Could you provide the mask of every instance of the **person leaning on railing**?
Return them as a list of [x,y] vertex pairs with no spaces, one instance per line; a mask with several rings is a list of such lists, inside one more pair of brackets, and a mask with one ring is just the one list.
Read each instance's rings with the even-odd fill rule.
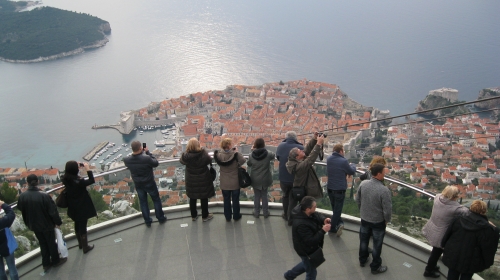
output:
[[238,177],[238,166],[243,165],[246,161],[242,154],[237,152],[237,148],[232,146],[232,139],[228,138],[225,138],[221,140],[220,146],[221,150],[216,150],[214,153],[214,158],[220,168],[220,188],[221,188],[224,200],[224,215],[228,223],[233,219],[236,221],[240,220],[242,216],[240,213],[240,203],[239,199],[240,193],[240,189]]
[[469,213],[468,209],[457,202],[459,195],[459,191],[457,187],[453,186],[447,186],[442,192],[441,194],[437,194],[434,200],[431,217],[425,225],[422,230],[423,235],[427,238],[429,244],[433,247],[424,272],[424,276],[436,278],[440,277],[439,269],[440,269],[437,263],[443,252],[443,248],[441,246],[441,242],[444,235],[449,226],[453,221],[454,218],[466,215]]
[[[323,197],[323,192],[317,175],[314,168],[315,161],[318,156],[325,139],[324,135],[318,136],[317,131],[308,143],[304,152],[298,148],[294,148],[290,151],[286,168],[289,173],[294,175],[293,187],[305,187],[305,193],[307,196],[311,196],[318,199]],[[294,208],[300,201],[294,199],[290,201],[289,207]],[[288,225],[292,226],[293,222],[293,218],[289,215]]]
[[[0,220],[0,267],[0,279],[7,279],[7,277],[4,266],[4,258],[6,262],[11,280],[19,280],[17,269],[15,263],[14,253],[12,250],[15,248],[9,248],[9,244],[7,236],[7,229],[9,229],[14,221],[16,216],[14,212],[9,205],[4,202],[0,200],[0,207],[4,210],[5,214]],[[12,232],[9,236],[13,237]]]
[[274,161],[275,154],[265,148],[265,142],[263,138],[257,138],[254,142],[252,152],[248,158],[247,164],[250,169],[251,185],[254,191],[254,207],[253,214],[255,218],[259,218],[260,210],[260,201],[262,198],[262,207],[264,218],[268,218],[270,214],[268,207],[268,202],[267,193],[269,188],[272,184],[271,162]]
[[195,138],[190,138],[186,147],[186,151],[181,155],[180,162],[181,164],[186,165],[185,172],[186,194],[189,198],[189,203],[192,221],[196,221],[198,217],[196,206],[197,199],[200,199],[203,223],[213,218],[213,214],[208,211],[208,199],[214,196],[215,192],[212,178],[208,166],[212,161],[206,150],[201,148],[199,141]]

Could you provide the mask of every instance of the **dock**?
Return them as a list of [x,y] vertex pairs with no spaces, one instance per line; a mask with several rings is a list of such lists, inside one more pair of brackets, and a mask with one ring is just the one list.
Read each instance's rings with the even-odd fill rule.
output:
[[83,157],[84,160],[89,161],[95,156],[98,152],[109,144],[109,141],[105,141],[100,143],[96,146],[89,152],[84,156]]

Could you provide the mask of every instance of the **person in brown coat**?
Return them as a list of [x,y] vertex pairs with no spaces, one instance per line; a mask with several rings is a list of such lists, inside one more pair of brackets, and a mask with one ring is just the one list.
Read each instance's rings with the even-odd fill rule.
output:
[[[240,190],[238,176],[238,167],[246,162],[246,159],[241,155],[243,154],[237,152],[237,148],[233,146],[231,138],[223,138],[220,144],[221,150],[216,150],[214,153],[214,159],[220,167],[220,188],[221,188],[224,200],[224,215],[227,222],[230,222],[232,217],[236,221],[241,219],[239,198],[240,194]],[[231,206],[231,200],[232,202],[232,209]]]
[[62,181],[65,186],[68,205],[67,215],[74,221],[74,227],[79,246],[79,249],[83,249],[83,253],[85,254],[94,248],[94,245],[88,245],[87,232],[87,222],[89,218],[97,216],[97,213],[86,187],[95,183],[92,171],[89,170],[88,162],[82,164],[88,175],[88,179],[84,179],[78,175],[79,171],[79,164],[75,161],[68,161],[65,166],[65,173],[62,179]]
[[207,150],[201,148],[199,141],[195,138],[191,138],[186,147],[186,152],[183,153],[180,159],[180,163],[186,166],[185,173],[186,193],[190,200],[189,204],[192,218],[193,221],[196,221],[198,217],[198,213],[196,207],[197,199],[200,199],[203,221],[205,222],[213,218],[213,214],[208,212],[208,199],[215,195],[214,187],[211,175],[208,166],[213,161],[206,151]]

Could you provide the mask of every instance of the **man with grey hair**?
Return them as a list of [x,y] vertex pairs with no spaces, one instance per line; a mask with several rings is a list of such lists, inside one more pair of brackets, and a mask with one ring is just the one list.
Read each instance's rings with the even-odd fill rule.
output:
[[[301,187],[305,188],[306,195],[318,199],[323,197],[323,191],[317,175],[313,166],[318,156],[324,142],[324,135],[318,136],[317,131],[307,145],[304,151],[296,147],[291,149],[289,153],[288,162],[286,163],[286,167],[289,173],[294,175],[294,180],[291,187]],[[300,201],[291,194],[290,193],[289,206],[289,218],[288,223],[290,226],[293,224],[290,207],[292,210]]]
[[288,131],[285,135],[283,142],[278,145],[276,153],[276,157],[279,162],[279,174],[280,186],[282,190],[282,195],[283,213],[282,215],[283,219],[288,220],[290,214],[293,207],[290,206],[291,195],[291,191],[293,186],[294,176],[287,171],[286,166],[290,152],[293,148],[304,149],[303,145],[297,141],[297,135],[295,131]]

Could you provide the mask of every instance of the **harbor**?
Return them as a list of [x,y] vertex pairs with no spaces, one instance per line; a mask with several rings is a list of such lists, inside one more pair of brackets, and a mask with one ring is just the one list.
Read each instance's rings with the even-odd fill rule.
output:
[[96,146],[89,152],[84,156],[83,157],[84,160],[89,161],[101,150],[108,145],[109,142],[107,141],[105,141],[100,143]]

